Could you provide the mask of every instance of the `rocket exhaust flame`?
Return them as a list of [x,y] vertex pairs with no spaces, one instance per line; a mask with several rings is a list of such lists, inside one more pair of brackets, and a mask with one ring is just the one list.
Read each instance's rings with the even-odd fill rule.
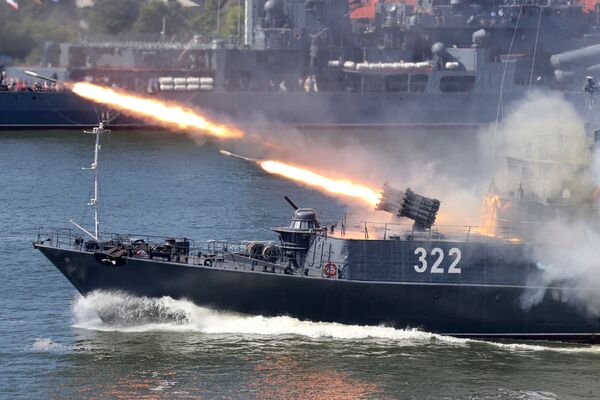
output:
[[256,163],[266,172],[319,189],[325,192],[340,196],[356,199],[377,210],[388,212],[400,217],[406,217],[415,221],[415,227],[419,230],[429,229],[434,224],[440,205],[439,200],[428,198],[417,194],[408,188],[404,191],[397,190],[386,184],[383,187],[382,191],[345,179],[334,179],[313,171],[278,161],[268,160],[257,160],[235,154],[225,150],[220,150],[220,154]]
[[254,162],[260,166],[266,172],[286,178],[329,193],[359,200],[374,208],[380,200],[380,195],[379,191],[346,179],[333,179],[313,171],[278,161],[270,160],[259,160],[242,156],[222,149],[218,151],[223,155],[240,159],[245,161]]
[[294,166],[277,161],[267,160],[258,162],[262,169],[269,173],[281,176],[286,178],[324,191],[330,193],[356,199],[361,201],[374,208],[379,201],[380,195],[379,191],[351,181],[343,179],[335,179],[327,177],[310,170]]
[[501,206],[500,197],[497,195],[489,194],[484,197],[484,208],[482,218],[482,231],[481,233],[487,236],[496,236],[497,232],[497,216],[498,210]]
[[193,129],[207,135],[221,139],[241,139],[245,133],[234,127],[214,123],[192,110],[154,98],[149,98],[128,93],[124,91],[105,87],[85,82],[67,83],[75,94],[100,104],[106,105],[132,116],[164,125],[181,129]]
[[376,206],[376,210],[384,211],[395,214],[401,209],[405,193],[401,191],[395,189],[386,184],[384,184],[380,199]]

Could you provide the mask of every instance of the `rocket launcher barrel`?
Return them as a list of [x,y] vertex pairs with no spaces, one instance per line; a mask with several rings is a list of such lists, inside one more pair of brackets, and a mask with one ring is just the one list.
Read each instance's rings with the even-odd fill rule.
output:
[[440,205],[440,200],[425,197],[414,192],[409,187],[403,192],[385,184],[382,191],[380,200],[376,207],[376,210],[386,211],[395,215],[399,218],[404,217],[414,220],[414,228],[417,230],[425,230],[430,228],[435,222]]

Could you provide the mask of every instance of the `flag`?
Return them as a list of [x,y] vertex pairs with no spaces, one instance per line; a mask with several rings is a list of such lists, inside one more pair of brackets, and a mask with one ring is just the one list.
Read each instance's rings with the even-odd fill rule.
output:
[[14,0],[6,0],[6,1],[13,9],[18,10],[19,8],[19,7],[18,3]]

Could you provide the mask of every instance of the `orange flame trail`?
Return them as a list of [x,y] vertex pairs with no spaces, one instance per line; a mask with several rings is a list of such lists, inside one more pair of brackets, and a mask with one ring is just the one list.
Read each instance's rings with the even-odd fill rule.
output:
[[263,169],[269,173],[281,176],[294,181],[303,183],[329,193],[358,199],[374,208],[380,199],[380,192],[375,189],[343,179],[334,179],[324,176],[312,171],[276,161],[267,160],[257,162]]
[[67,84],[75,94],[95,102],[109,106],[130,115],[180,129],[196,129],[207,135],[222,139],[241,139],[245,133],[236,128],[214,123],[192,110],[173,104],[167,103],[158,99],[143,97],[118,90],[84,82]]

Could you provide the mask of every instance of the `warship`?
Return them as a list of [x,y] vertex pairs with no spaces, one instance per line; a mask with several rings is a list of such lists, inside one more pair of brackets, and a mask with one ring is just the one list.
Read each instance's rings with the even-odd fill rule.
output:
[[[53,51],[46,51],[43,65],[59,66],[66,79],[73,81],[89,81],[146,93],[188,105],[239,124],[260,121],[305,127],[391,127],[410,126],[472,128],[495,121],[512,103],[529,97],[533,90],[547,90],[560,93],[582,112],[596,104],[581,98],[581,88],[585,75],[593,75],[600,67],[599,8],[570,0],[424,0],[412,1],[310,0],[254,0],[245,2],[243,29],[236,38],[210,40],[197,35],[187,43],[171,42],[162,37],[126,38],[90,35],[82,43],[54,45]],[[57,128],[94,126],[101,120],[100,114],[110,111],[68,92],[0,92],[0,128]],[[119,115],[111,126],[143,126],[147,123]]]
[[[108,131],[101,125],[92,131],[96,138],[94,160],[90,167],[95,176],[93,197],[88,204],[94,208],[94,229],[87,230],[73,220],[74,228],[40,232],[34,245],[67,279],[84,296],[96,291],[120,292],[152,298],[168,296],[224,311],[263,316],[290,316],[303,320],[365,325],[379,325],[420,330],[462,337],[595,341],[600,330],[600,319],[587,311],[575,299],[583,292],[600,293],[599,287],[584,287],[568,280],[549,283],[543,279],[543,271],[532,256],[532,250],[522,230],[511,231],[507,222],[509,211],[502,215],[504,224],[491,234],[468,226],[448,233],[434,225],[441,206],[440,201],[422,196],[409,189],[401,191],[385,185],[376,209],[413,221],[412,226],[390,223],[381,226],[379,231],[365,223],[362,235],[351,234],[348,222],[343,220],[340,227],[320,225],[315,209],[300,208],[286,197],[293,209],[292,219],[287,226],[272,228],[278,237],[271,241],[232,242],[213,240],[200,247],[192,239],[169,237],[163,238],[126,234],[101,234],[98,210],[98,181],[100,136]],[[511,193],[509,209],[523,211],[541,202]],[[537,302],[527,303],[526,298],[537,297]]]

